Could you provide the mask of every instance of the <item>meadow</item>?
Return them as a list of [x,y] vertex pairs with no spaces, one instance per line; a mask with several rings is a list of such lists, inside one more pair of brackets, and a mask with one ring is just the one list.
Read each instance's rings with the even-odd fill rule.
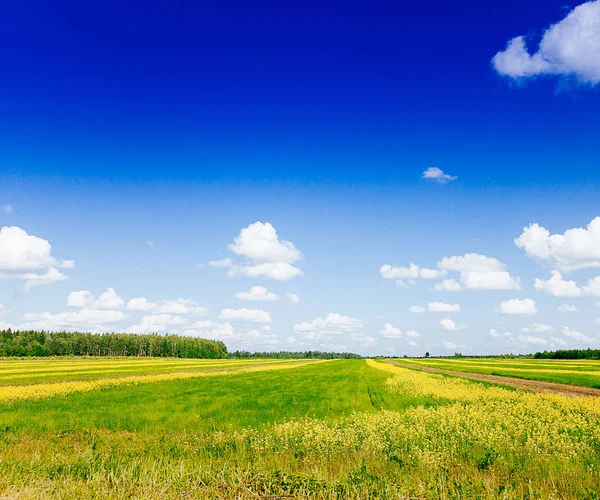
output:
[[[0,398],[15,387],[37,388],[43,396],[0,402],[0,496],[10,498],[218,498],[597,498],[600,487],[600,399],[530,393],[455,377],[423,372],[374,360],[289,361],[257,360],[198,360],[188,366],[189,360],[52,359],[27,361],[0,361],[2,376],[18,375],[22,378],[0,379]],[[115,384],[61,393],[48,393],[43,387],[63,383],[85,383],[112,380]],[[65,380],[56,375],[70,363],[72,369]],[[29,366],[31,373],[15,372]],[[141,384],[128,382],[143,376]]]
[[522,358],[507,359],[491,358],[422,358],[420,359],[401,359],[396,361],[409,366],[425,366],[447,370],[505,376],[584,386],[594,388],[600,388],[600,361],[588,359],[574,360],[557,360]]

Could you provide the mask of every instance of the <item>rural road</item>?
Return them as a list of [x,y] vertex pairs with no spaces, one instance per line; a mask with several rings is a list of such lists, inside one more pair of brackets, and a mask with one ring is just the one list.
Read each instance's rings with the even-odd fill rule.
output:
[[475,380],[510,386],[519,389],[535,392],[557,394],[570,397],[593,396],[597,397],[600,396],[600,389],[596,389],[588,387],[566,384],[535,380],[530,380],[513,377],[455,371],[436,368],[425,366],[417,366],[389,360],[387,362],[401,367],[419,370],[434,373],[438,373]]

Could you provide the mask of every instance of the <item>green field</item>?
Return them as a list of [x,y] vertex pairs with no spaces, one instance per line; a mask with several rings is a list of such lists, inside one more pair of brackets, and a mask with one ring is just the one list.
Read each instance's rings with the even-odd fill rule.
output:
[[429,358],[427,359],[402,359],[396,360],[407,365],[426,366],[448,370],[515,377],[532,380],[538,380],[584,386],[595,388],[600,388],[600,361],[596,360],[542,360],[526,358],[508,359],[486,358],[459,358],[455,359],[441,358]]
[[[58,359],[0,362],[0,398],[20,389],[39,390],[42,396],[0,403],[0,497],[17,498],[340,498],[596,498],[600,487],[600,402],[592,398],[569,398],[523,392],[453,377],[426,373],[369,360],[301,361],[120,359]],[[97,387],[88,384],[109,380],[113,385]]]

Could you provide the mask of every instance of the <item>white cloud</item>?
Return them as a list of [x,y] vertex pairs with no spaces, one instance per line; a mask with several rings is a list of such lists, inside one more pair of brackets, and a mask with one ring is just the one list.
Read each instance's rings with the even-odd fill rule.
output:
[[270,315],[267,311],[256,309],[247,309],[245,308],[237,309],[225,308],[221,312],[218,318],[231,321],[252,322],[261,322],[268,323],[272,321]]
[[447,318],[440,320],[440,326],[444,329],[450,331],[456,331],[466,329],[468,328],[468,326],[464,324],[458,324],[453,321],[453,320]]
[[224,258],[226,259],[216,260],[212,260],[208,262],[208,266],[212,267],[221,268],[227,268],[232,267],[233,264],[232,259],[228,258]]
[[520,330],[524,333],[549,333],[555,330],[554,329],[553,327],[549,325],[537,323],[533,323],[533,325],[529,327],[525,327]]
[[51,253],[51,246],[47,240],[29,234],[21,228],[5,226],[0,229],[0,278],[10,278],[26,280],[25,289],[35,286],[68,279],[66,275],[60,272],[57,268],[71,268],[75,266],[72,260],[57,260]]
[[425,313],[426,311],[427,310],[423,307],[419,306],[413,306],[409,308],[409,312],[419,314]]
[[[407,331],[406,332],[406,336],[410,338],[417,338],[421,337],[421,334],[418,332],[414,330],[409,330]],[[410,342],[409,343],[410,345]]]
[[551,234],[548,230],[536,223],[524,228],[520,237],[515,240],[515,245],[519,248],[524,249],[528,256],[551,262],[558,269],[564,271],[570,271],[579,269],[600,267],[600,217],[596,217],[584,228],[569,229],[562,234]]
[[453,271],[460,272],[461,278],[461,285],[453,280],[447,280],[442,283],[438,283],[435,288],[440,291],[458,291],[463,288],[467,289],[484,290],[505,290],[520,289],[520,278],[511,276],[506,269],[506,265],[495,258],[473,253],[460,256],[445,257],[438,262],[438,268],[449,271]]
[[582,289],[578,287],[575,281],[567,281],[562,279],[562,274],[558,271],[552,271],[552,277],[548,280],[545,281],[539,278],[535,278],[535,289],[559,297],[576,297],[582,295]]
[[577,312],[578,309],[577,308],[575,305],[571,305],[564,303],[556,309],[558,310],[556,311],[565,313],[572,312]]
[[446,350],[453,350],[459,348],[467,348],[467,346],[454,343],[449,341],[444,340],[443,339],[442,344]]
[[335,335],[359,330],[365,326],[366,322],[362,320],[348,316],[344,316],[334,313],[330,313],[324,318],[318,317],[309,323],[305,321],[294,326],[294,330],[308,338],[317,339],[324,335]]
[[238,236],[234,239],[234,243],[229,245],[230,250],[238,255],[246,257],[252,261],[277,263],[282,262],[292,263],[300,259],[302,255],[292,242],[280,240],[274,227],[269,223],[256,222],[241,230]]
[[82,309],[76,312],[63,312],[55,314],[49,312],[35,313],[29,313],[24,315],[25,323],[19,326],[20,329],[43,330],[50,331],[74,331],[97,332],[104,332],[112,329],[109,325],[119,322],[127,318],[123,312],[115,310],[100,310]]
[[109,288],[96,299],[90,291],[72,291],[67,297],[67,307],[86,308],[96,310],[121,309],[125,303],[123,299],[117,294],[113,288]]
[[521,300],[519,299],[513,299],[506,301],[502,302],[500,306],[500,313],[508,315],[535,315],[537,312],[536,302],[529,298]]
[[382,337],[390,339],[394,339],[401,338],[402,336],[402,331],[398,328],[395,327],[388,323],[386,323],[383,329],[379,331]]
[[589,1],[574,8],[565,19],[551,26],[544,33],[537,52],[530,56],[525,44],[524,37],[519,36],[509,41],[506,49],[497,53],[492,60],[492,64],[498,73],[517,79],[539,75],[551,75],[576,76],[581,82],[593,85],[600,82],[600,1]]
[[241,300],[256,301],[276,301],[281,298],[273,292],[269,292],[267,288],[260,286],[252,286],[248,292],[236,292],[235,297]]
[[148,312],[151,312],[155,314],[177,314],[181,315],[190,314],[196,314],[204,317],[208,312],[207,308],[200,305],[196,302],[190,299],[179,298],[172,300],[164,300],[157,303],[149,302],[146,298],[138,297],[130,300],[127,304],[127,309],[132,310]]
[[10,213],[14,210],[13,209],[12,205],[8,204],[5,205],[1,206],[0,207],[0,211],[4,213]]
[[596,297],[600,296],[600,276],[597,277],[589,280],[587,285],[583,287],[583,292],[587,295],[592,296],[596,296]]
[[595,343],[599,340],[588,336],[584,334],[567,326],[562,326],[561,328],[563,335],[576,340],[576,341],[586,343]]
[[555,336],[551,337],[552,343],[560,347],[564,347],[568,346],[568,343],[562,339],[557,337],[553,337]]
[[538,337],[527,335],[529,336],[518,335],[518,339],[521,343],[531,345],[545,345],[548,343],[546,339]]
[[208,320],[205,320],[196,322],[188,328],[184,329],[183,334],[187,336],[200,337],[214,340],[229,341],[235,338],[235,332],[233,326],[228,323],[219,323]]
[[491,337],[496,338],[509,337],[513,336],[511,332],[500,332],[494,329],[490,329],[489,333]]
[[462,284],[453,279],[448,279],[436,284],[434,289],[438,291],[457,292],[463,290]]
[[295,304],[296,304],[300,303],[300,299],[299,295],[293,293],[287,292],[285,292],[285,296]]
[[155,314],[151,315],[143,316],[141,323],[138,325],[133,325],[127,328],[125,332],[140,334],[171,332],[173,326],[181,326],[187,324],[187,319],[180,316],[169,314]]
[[300,269],[288,263],[282,262],[278,263],[263,263],[252,265],[243,265],[231,267],[228,272],[228,276],[232,277],[239,276],[244,276],[254,278],[263,277],[280,281],[286,281],[305,274]]
[[430,302],[428,305],[428,310],[431,312],[445,313],[456,312],[460,312],[461,310],[460,304],[450,304],[439,302]]
[[296,344],[297,340],[296,337],[292,336],[290,336],[287,338],[287,342],[292,345]]
[[145,242],[153,252],[156,248],[156,244],[153,241],[149,240]]
[[261,330],[265,332],[271,332],[272,330],[271,326],[267,325],[264,325],[260,327]]
[[[412,280],[419,278],[428,279],[437,279],[446,275],[447,271],[433,269],[423,268],[413,263],[406,267],[392,266],[388,264],[381,266],[380,271],[381,276],[385,279]],[[414,284],[414,282],[408,281],[407,284]]]
[[438,183],[445,184],[449,182],[454,181],[458,177],[447,174],[437,167],[430,167],[422,173],[422,178],[427,179],[431,179],[437,181]]

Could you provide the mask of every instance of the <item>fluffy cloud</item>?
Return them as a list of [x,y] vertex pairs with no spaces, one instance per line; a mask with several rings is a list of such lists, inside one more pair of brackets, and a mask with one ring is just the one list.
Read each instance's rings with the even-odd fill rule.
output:
[[506,265],[495,258],[473,253],[460,256],[445,257],[438,262],[438,268],[444,270],[460,272],[461,276],[461,282],[460,284],[455,281],[448,281],[436,287],[437,290],[458,291],[463,288],[465,289],[486,290],[511,290],[520,288],[520,278],[511,276],[506,269]]
[[440,302],[432,302],[428,304],[428,310],[431,312],[445,313],[456,312],[460,312],[461,308],[459,304],[448,304]]
[[577,286],[576,282],[571,280],[567,281],[562,279],[562,274],[558,271],[552,271],[552,277],[548,280],[545,281],[539,278],[535,278],[535,289],[559,297],[576,297],[582,295],[582,289]]
[[536,302],[531,299],[525,299],[521,300],[517,298],[502,302],[500,306],[500,313],[508,315],[535,315],[537,312]]
[[187,319],[183,317],[171,314],[155,314],[151,315],[143,316],[141,323],[137,325],[132,325],[126,329],[126,333],[144,334],[170,332],[177,332],[171,327],[186,325],[187,323]]
[[591,1],[575,7],[566,18],[547,29],[542,38],[537,52],[530,54],[526,47],[524,37],[519,36],[509,41],[505,50],[497,53],[492,60],[492,64],[498,73],[517,79],[539,75],[572,75],[576,77],[582,82],[594,85],[600,82],[600,1]]
[[228,323],[219,323],[208,320],[201,321],[198,321],[183,330],[183,334],[188,336],[208,338],[214,340],[229,341],[235,338],[235,331],[232,325]]
[[561,329],[563,335],[570,338],[575,340],[580,343],[584,343],[588,344],[593,343],[597,343],[598,339],[587,336],[584,334],[567,326],[562,326]]
[[[422,335],[418,332],[414,330],[409,330],[407,331],[406,332],[406,336],[410,338],[420,338],[421,336]],[[410,345],[410,342],[409,343]]]
[[256,309],[247,309],[245,308],[237,309],[225,308],[221,312],[218,318],[231,321],[267,323],[271,322],[271,316],[267,311]]
[[401,338],[402,336],[402,331],[398,328],[395,327],[388,323],[386,323],[383,329],[379,331],[382,337],[390,339],[394,339]]
[[453,279],[448,279],[436,284],[434,289],[438,291],[457,292],[462,291],[463,287],[460,283]]
[[232,267],[233,264],[232,259],[228,258],[224,258],[226,259],[218,260],[213,260],[208,262],[209,267],[223,268],[227,268]]
[[276,301],[280,299],[279,296],[272,292],[269,292],[267,288],[260,286],[252,286],[248,292],[236,292],[235,297],[241,300],[256,301]]
[[51,253],[51,246],[47,240],[29,234],[19,227],[7,227],[0,228],[0,278],[10,278],[26,280],[25,289],[38,285],[46,284],[57,281],[66,280],[67,276],[58,270],[58,268],[70,268],[74,267],[73,261],[56,259]]
[[500,332],[494,329],[490,329],[489,331],[489,335],[494,338],[511,337],[513,333],[509,332]]
[[287,292],[285,292],[285,296],[295,304],[296,304],[300,303],[300,299],[299,295],[293,293]]
[[591,296],[596,296],[596,297],[600,296],[600,276],[597,277],[589,280],[587,285],[583,287],[583,290],[584,294]]
[[127,309],[132,310],[148,312],[155,314],[176,314],[180,315],[191,314],[196,314],[204,317],[208,312],[207,308],[200,305],[196,302],[190,299],[179,298],[172,300],[166,300],[155,303],[154,302],[150,302],[145,298],[140,297],[129,300],[127,304]]
[[[417,265],[412,263],[407,267],[392,266],[388,264],[381,266],[380,271],[381,276],[385,279],[413,280],[418,278],[429,279],[437,279],[446,275],[446,271],[434,269],[421,268]],[[410,282],[409,282],[409,284],[415,284]]]
[[111,324],[120,322],[128,317],[122,311],[112,310],[101,310],[81,309],[80,311],[74,312],[62,312],[57,314],[53,314],[49,312],[35,313],[29,313],[24,315],[25,323],[18,326],[21,329],[44,330],[49,331],[71,331],[102,332],[114,330]]
[[419,314],[425,313],[426,311],[427,310],[423,307],[419,306],[413,306],[409,308],[409,312]]
[[577,307],[573,305],[569,305],[569,304],[564,303],[556,309],[558,310],[556,311],[565,313],[572,312],[577,312]]
[[453,350],[459,348],[468,348],[467,346],[454,343],[449,341],[443,340],[442,343],[443,347],[448,350]]
[[431,179],[437,181],[438,183],[445,184],[449,182],[454,181],[458,177],[447,174],[437,167],[430,167],[422,173],[422,178],[427,179]]
[[89,291],[72,291],[67,297],[67,307],[86,308],[96,310],[121,309],[125,303],[123,299],[117,294],[113,288],[109,288],[97,298]]
[[527,336],[520,335],[519,334],[518,339],[521,343],[529,345],[545,345],[549,342],[546,339],[529,335]]
[[300,269],[288,263],[283,262],[273,263],[268,262],[252,265],[237,265],[230,268],[227,275],[231,277],[242,276],[253,278],[257,278],[262,277],[279,281],[286,281],[305,274]]
[[440,322],[440,326],[444,329],[450,331],[456,331],[466,329],[468,328],[468,326],[464,324],[458,324],[453,321],[454,320],[449,319],[445,318],[447,319],[442,319]]
[[549,333],[555,330],[554,329],[553,327],[549,325],[537,323],[533,323],[533,325],[529,327],[525,327],[520,330],[524,333]]
[[348,316],[344,316],[334,313],[330,313],[324,318],[318,317],[309,323],[305,321],[294,326],[295,331],[302,334],[307,338],[317,339],[324,335],[336,335],[348,332],[359,330],[365,326],[366,322],[362,320]]
[[566,272],[579,269],[600,267],[600,217],[596,217],[584,228],[569,229],[562,234],[551,234],[548,230],[536,223],[524,228],[522,233],[515,241],[516,246],[524,250],[529,256],[550,262],[558,269]]
[[265,262],[294,262],[300,259],[302,255],[292,242],[280,240],[274,227],[269,223],[256,222],[241,230],[238,236],[234,239],[234,243],[229,245],[229,249],[238,255],[246,257],[252,261]]

